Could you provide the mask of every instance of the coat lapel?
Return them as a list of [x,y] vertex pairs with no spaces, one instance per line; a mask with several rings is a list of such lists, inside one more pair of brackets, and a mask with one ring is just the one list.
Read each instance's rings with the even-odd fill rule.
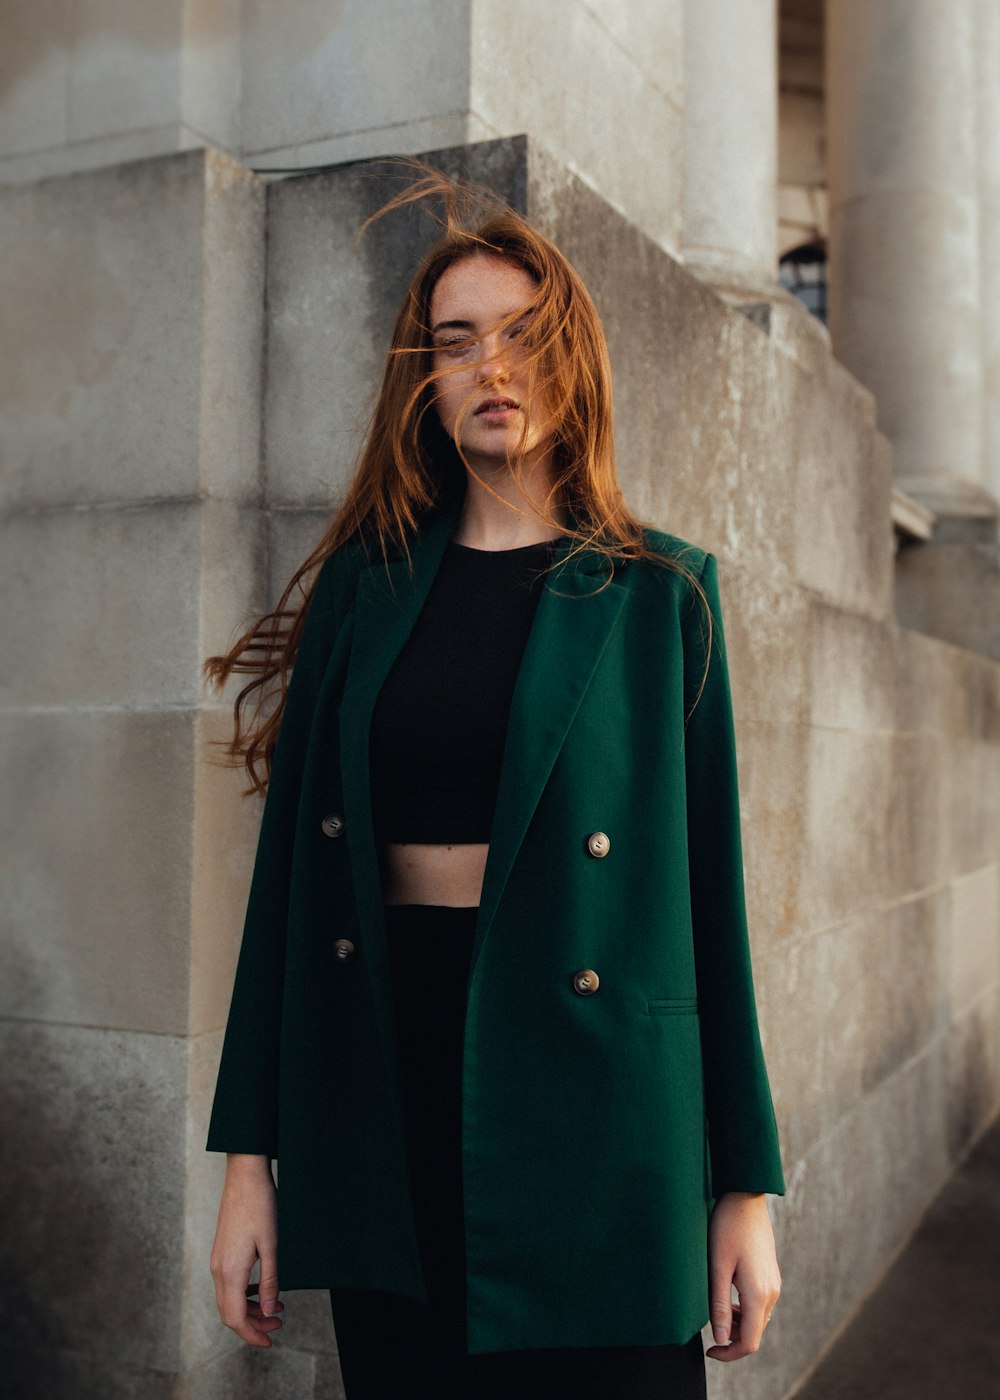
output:
[[[539,599],[513,693],[473,952],[473,973],[519,848],[570,725],[629,592],[617,579],[601,588],[604,560],[597,552],[583,551],[567,562],[568,543],[561,543]],[[376,562],[360,571],[350,657],[341,708],[340,739],[344,804],[360,926],[365,930],[373,985],[383,993],[375,998],[386,1046],[395,1045],[379,865],[372,820],[369,749],[372,714],[383,683],[413,629],[459,519],[463,499],[460,494],[427,522],[412,546],[414,569],[412,579],[404,558]]]
[[[473,973],[512,867],[547,780],[630,590],[618,580],[601,587],[601,576],[607,567],[599,554],[582,554],[551,571],[540,597],[513,693],[473,952]],[[558,557],[562,559],[567,546],[560,546]]]

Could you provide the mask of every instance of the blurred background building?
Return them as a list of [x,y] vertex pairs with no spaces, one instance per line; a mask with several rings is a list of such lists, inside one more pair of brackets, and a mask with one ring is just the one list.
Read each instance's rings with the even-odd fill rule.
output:
[[790,1189],[774,1206],[785,1291],[759,1357],[711,1371],[712,1397],[769,1400],[788,1395],[883,1272],[933,1195],[1000,1108],[1000,550],[1000,0],[506,0],[45,0],[4,0],[0,10],[0,577],[4,588],[2,913],[0,1142],[5,1300],[0,1376],[8,1397],[191,1400],[339,1394],[335,1342],[325,1294],[290,1294],[279,1347],[251,1353],[219,1324],[207,1265],[223,1164],[203,1144],[260,817],[240,775],[212,765],[207,742],[228,735],[234,692],[207,694],[199,664],[274,600],[340,498],[370,408],[396,303],[435,227],[417,214],[386,219],[355,243],[359,223],[392,191],[370,158],[412,151],[494,186],[557,240],[593,290],[612,343],[621,481],[642,518],[718,553],[741,762],[746,879],[762,1023]]

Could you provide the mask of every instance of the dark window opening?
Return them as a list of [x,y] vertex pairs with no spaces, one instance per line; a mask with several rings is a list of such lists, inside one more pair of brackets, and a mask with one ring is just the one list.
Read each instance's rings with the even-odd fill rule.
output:
[[797,297],[823,324],[827,325],[827,249],[819,242],[802,245],[787,252],[779,261],[779,283]]

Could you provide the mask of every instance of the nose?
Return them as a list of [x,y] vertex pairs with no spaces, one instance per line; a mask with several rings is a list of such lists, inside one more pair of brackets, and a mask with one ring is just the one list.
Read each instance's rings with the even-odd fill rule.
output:
[[509,355],[498,334],[482,339],[480,356],[476,368],[477,376],[480,380],[492,382],[500,380],[505,382],[510,376]]

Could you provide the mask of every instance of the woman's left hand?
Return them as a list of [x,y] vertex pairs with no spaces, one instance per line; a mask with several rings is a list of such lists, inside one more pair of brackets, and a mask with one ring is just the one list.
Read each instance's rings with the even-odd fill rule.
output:
[[[732,1361],[757,1351],[782,1287],[765,1195],[745,1192],[730,1192],[722,1195],[716,1202],[709,1226],[710,1314],[715,1345],[707,1349],[706,1355],[718,1360]],[[732,1303],[733,1284],[738,1292],[740,1302]]]

